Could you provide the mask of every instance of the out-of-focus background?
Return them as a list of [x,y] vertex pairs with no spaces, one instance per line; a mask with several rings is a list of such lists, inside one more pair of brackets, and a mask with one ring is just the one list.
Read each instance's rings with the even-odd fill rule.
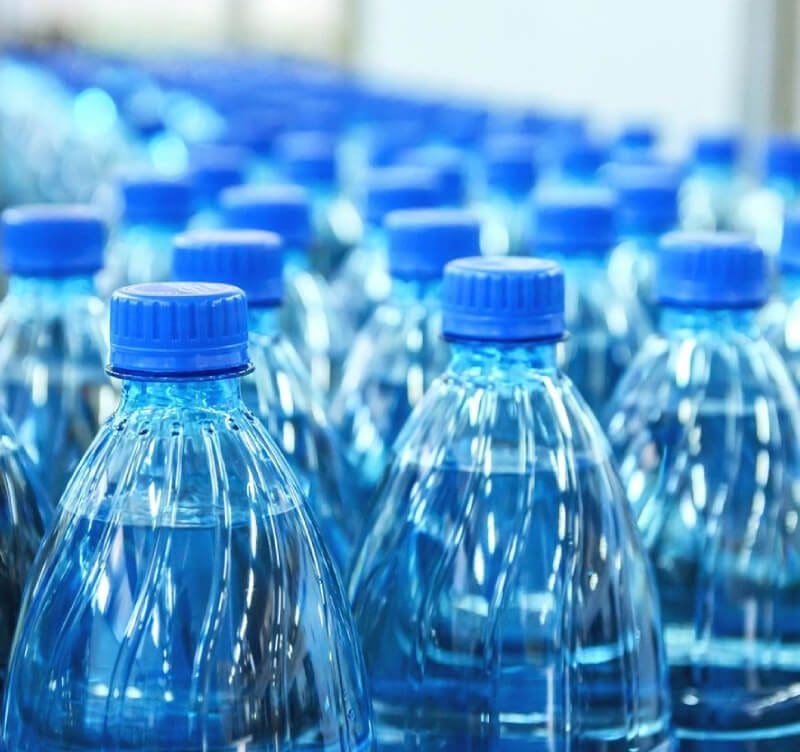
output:
[[644,3],[637,0],[561,0],[552,3],[533,0],[252,0],[114,0],[39,0],[27,3],[5,0],[0,5],[0,34],[7,39],[67,38],[99,49],[139,53],[168,50],[267,50],[296,53],[341,63],[364,74],[501,99],[518,98],[584,110],[610,125],[630,116],[657,119],[664,124],[668,142],[679,144],[693,128],[742,124],[748,131],[791,128],[798,120],[799,65],[795,51],[800,30],[796,0],[672,0],[668,3]]

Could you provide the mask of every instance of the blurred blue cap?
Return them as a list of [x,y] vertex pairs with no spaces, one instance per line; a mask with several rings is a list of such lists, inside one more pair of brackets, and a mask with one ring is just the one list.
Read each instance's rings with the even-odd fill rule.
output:
[[561,189],[543,192],[536,197],[532,242],[537,253],[580,254],[604,254],[610,251],[617,239],[615,218],[616,206],[613,194],[603,189]]
[[126,176],[121,183],[121,192],[123,203],[123,220],[128,224],[162,224],[182,228],[192,216],[194,205],[192,187],[189,181],[183,178],[157,174],[139,174]]
[[258,229],[278,234],[286,247],[305,248],[310,244],[312,234],[311,211],[307,193],[302,187],[290,184],[274,184],[272,185],[245,185],[229,188],[222,193],[221,200],[225,227],[232,229]]

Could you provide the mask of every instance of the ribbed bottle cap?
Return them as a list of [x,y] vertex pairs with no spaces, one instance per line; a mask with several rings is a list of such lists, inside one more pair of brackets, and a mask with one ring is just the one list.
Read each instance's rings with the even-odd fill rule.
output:
[[504,342],[547,340],[559,339],[564,333],[564,280],[560,265],[548,260],[524,257],[473,257],[455,260],[446,265],[442,293],[443,333],[446,338]]
[[439,205],[439,192],[436,175],[427,169],[409,166],[370,169],[364,176],[365,204],[365,215],[369,224],[380,225],[389,212],[402,209],[429,208]]
[[445,147],[421,147],[402,153],[399,160],[401,163],[420,167],[431,171],[435,176],[439,186],[439,204],[453,206],[463,205],[467,197],[468,172],[465,156],[458,150]]
[[781,249],[780,250],[780,263],[782,270],[789,272],[796,273],[800,272],[800,210],[790,210],[785,216],[783,228]]
[[389,266],[391,275],[397,279],[424,280],[441,278],[446,264],[454,259],[480,254],[480,219],[470,211],[441,209],[397,210],[389,214],[386,221],[389,249]]
[[234,286],[193,282],[143,284],[124,287],[114,292],[111,302],[111,346],[110,371],[117,375],[165,377],[170,376],[190,377],[244,371],[249,367],[247,347],[248,333],[247,306],[244,292]]
[[106,226],[98,213],[90,207],[81,205],[25,205],[5,210],[2,215],[2,236],[5,266],[11,275],[61,277],[82,274],[92,274],[103,267],[103,251],[106,239]]
[[768,265],[764,251],[745,237],[729,233],[670,233],[662,239],[657,259],[657,269],[655,285],[656,299],[665,306],[712,308],[756,308],[766,302],[769,292]]
[[307,193],[302,187],[291,184],[275,184],[273,185],[245,185],[226,189],[221,197],[225,225],[232,229],[256,229],[277,233],[281,238],[285,246],[304,248],[310,243],[312,230],[310,205]]
[[699,135],[695,141],[693,155],[695,164],[719,167],[730,167],[738,161],[741,144],[740,139],[733,134],[709,134]]
[[276,159],[282,172],[290,181],[305,186],[321,185],[328,186],[335,184],[337,177],[337,166],[336,139],[333,134],[322,131],[300,131],[284,134],[276,144]]
[[536,199],[533,233],[533,243],[537,252],[546,253],[553,252],[561,254],[604,254],[610,251],[616,240],[614,196],[609,192],[599,189],[556,189],[539,194]]
[[172,276],[174,280],[222,283],[237,286],[245,292],[249,306],[274,306],[281,302],[283,295],[283,255],[281,239],[277,234],[256,230],[197,230],[177,236],[174,244]]
[[123,179],[121,186],[122,199],[124,203],[123,218],[127,224],[163,224],[181,227],[187,223],[194,211],[192,187],[188,181],[182,178],[154,174],[129,176]]
[[193,156],[191,163],[191,181],[197,200],[209,204],[216,203],[222,191],[226,188],[243,183],[249,157],[247,150],[232,146],[208,146]]
[[607,173],[608,182],[615,191],[617,198],[617,229],[621,235],[643,234],[663,234],[674,229],[678,223],[678,197],[681,181],[680,171],[676,167],[660,164],[616,164]]
[[800,181],[800,138],[789,135],[771,137],[766,147],[765,164],[766,177],[772,179],[794,181]]
[[487,185],[493,190],[513,196],[524,196],[532,191],[537,179],[537,170],[535,158],[539,143],[535,138],[531,137],[509,135],[490,139],[486,144],[484,150],[484,159]]

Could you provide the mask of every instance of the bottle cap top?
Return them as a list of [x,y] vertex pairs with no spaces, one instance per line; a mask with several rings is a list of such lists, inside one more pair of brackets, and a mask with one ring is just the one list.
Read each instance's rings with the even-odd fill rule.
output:
[[239,287],[245,292],[249,306],[278,306],[283,298],[283,252],[280,237],[276,234],[258,230],[197,230],[177,236],[174,243],[172,276],[174,280],[222,283]]
[[694,145],[694,160],[696,164],[723,167],[729,167],[735,164],[738,159],[741,146],[740,138],[733,134],[709,134],[698,135]]
[[331,186],[337,182],[337,171],[336,138],[332,134],[322,131],[298,131],[284,134],[278,141],[276,148],[276,158],[282,172],[291,182],[306,186],[320,185]]
[[192,159],[190,176],[195,195],[199,201],[215,205],[221,192],[225,189],[243,182],[248,159],[248,155],[246,150],[231,146],[208,146],[196,154]]
[[461,257],[480,255],[480,219],[467,210],[433,209],[398,210],[389,214],[386,223],[388,235],[390,272],[393,277],[401,279],[418,280],[441,279],[446,263]]
[[523,257],[473,257],[455,260],[446,265],[442,292],[443,334],[447,339],[465,339],[491,342],[542,341],[558,339],[564,334],[564,279],[560,266],[554,262],[542,259]]
[[800,181],[800,138],[789,135],[778,135],[770,138],[766,148],[765,163],[766,178],[779,180]]
[[522,136],[509,135],[490,139],[485,146],[484,157],[487,184],[491,189],[513,196],[524,196],[532,191],[537,179],[536,155],[538,143],[535,138]]
[[663,234],[675,228],[678,223],[678,200],[681,178],[679,170],[673,166],[660,164],[626,164],[616,164],[608,171],[608,179],[617,196],[617,230],[621,235],[642,234]]
[[277,233],[286,247],[305,249],[310,244],[312,231],[310,206],[307,193],[301,186],[290,184],[276,184],[272,185],[245,185],[229,188],[222,193],[221,200],[226,227],[233,229],[254,229]]
[[723,308],[747,308],[758,307],[765,303],[769,294],[767,259],[762,249],[746,237],[730,233],[685,233],[678,232],[668,234],[662,239],[657,259],[657,270],[655,284],[655,297],[662,305],[678,307]]
[[104,247],[106,240],[106,227],[98,212],[89,206],[81,205],[25,205],[6,209],[2,215],[2,234],[5,264],[8,273],[29,276],[59,277],[93,273],[102,268]]
[[551,252],[568,255],[586,254],[603,255],[610,251],[616,241],[615,214],[616,207],[613,195],[607,191],[599,189],[569,189],[548,191],[537,196],[534,213],[533,242],[536,251],[546,254]]
[[249,366],[247,346],[248,336],[247,306],[244,292],[234,286],[193,282],[140,284],[122,288],[114,292],[111,302],[111,345],[110,372],[122,376],[178,377],[204,376],[226,373],[245,372]]
[[122,179],[121,192],[124,205],[123,216],[124,221],[129,224],[161,224],[182,227],[188,222],[194,210],[192,186],[187,179],[162,175],[151,174],[149,175],[132,175]]
[[365,212],[367,223],[381,225],[389,212],[401,209],[430,208],[439,205],[439,188],[436,176],[432,171],[412,166],[396,166],[398,167],[376,168],[368,171],[364,177],[365,195]]

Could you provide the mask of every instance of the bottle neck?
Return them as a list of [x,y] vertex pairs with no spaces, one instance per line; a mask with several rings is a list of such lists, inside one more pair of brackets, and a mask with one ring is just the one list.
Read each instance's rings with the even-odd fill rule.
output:
[[604,273],[610,253],[610,249],[605,253],[593,252],[561,253],[547,254],[548,257],[558,262],[565,272],[565,278],[581,281],[585,279],[595,279]]
[[172,379],[144,380],[125,378],[122,384],[120,404],[118,412],[123,413],[142,407],[175,406],[199,408],[221,408],[227,410],[235,407],[241,401],[240,374],[204,379]]
[[249,331],[251,335],[266,336],[274,336],[280,333],[281,328],[280,323],[280,306],[250,306],[248,315],[249,321]]
[[62,301],[66,298],[87,297],[95,295],[95,285],[93,276],[82,274],[77,276],[59,277],[35,277],[12,275],[9,281],[8,297],[17,296],[28,299],[33,298],[44,298],[49,301]]
[[308,251],[296,245],[287,245],[284,249],[283,253],[284,267],[285,273],[291,276],[292,274],[297,272],[308,271],[310,267],[309,260],[309,255]]
[[441,279],[411,280],[392,277],[391,297],[394,302],[418,302],[433,299],[438,301],[440,299]]
[[712,309],[681,307],[662,307],[659,318],[659,330],[664,333],[680,331],[687,331],[696,332],[702,330],[713,329],[718,332],[731,331],[752,334],[757,331],[757,319],[758,309]]
[[451,341],[451,349],[450,372],[457,374],[498,374],[512,380],[531,370],[555,372],[557,368],[557,343],[552,341],[542,342],[512,343],[467,341]]

